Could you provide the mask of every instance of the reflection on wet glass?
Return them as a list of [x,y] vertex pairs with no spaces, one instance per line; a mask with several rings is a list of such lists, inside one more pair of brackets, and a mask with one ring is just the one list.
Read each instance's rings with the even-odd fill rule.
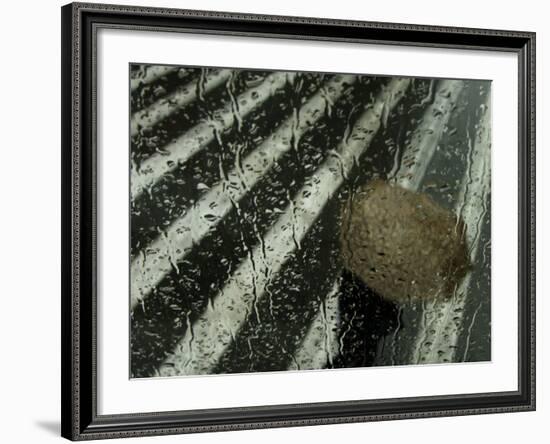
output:
[[133,64],[130,71],[131,205],[131,376],[135,378],[203,374],[340,368],[490,360],[490,81],[376,77],[367,75],[287,72]]

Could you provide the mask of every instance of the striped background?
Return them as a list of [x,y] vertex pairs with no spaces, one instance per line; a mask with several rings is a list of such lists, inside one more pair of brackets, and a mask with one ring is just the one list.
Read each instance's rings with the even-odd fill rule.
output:
[[[130,314],[131,376],[135,378],[183,375],[490,360],[490,82],[484,81],[376,77],[372,76],[143,65],[130,66],[131,111],[130,122],[131,155],[131,283]],[[375,178],[383,178],[410,189],[424,192],[464,218],[474,268],[448,302],[397,305],[383,300],[342,267],[338,246],[340,206],[355,189]]]

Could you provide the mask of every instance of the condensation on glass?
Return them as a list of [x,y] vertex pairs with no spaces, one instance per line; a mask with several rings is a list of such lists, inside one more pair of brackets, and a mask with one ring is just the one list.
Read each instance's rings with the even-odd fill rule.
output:
[[491,81],[461,80],[178,66],[131,64],[129,72],[130,110],[129,114],[131,227],[130,258],[130,378],[233,373],[486,361],[491,360],[490,222]]

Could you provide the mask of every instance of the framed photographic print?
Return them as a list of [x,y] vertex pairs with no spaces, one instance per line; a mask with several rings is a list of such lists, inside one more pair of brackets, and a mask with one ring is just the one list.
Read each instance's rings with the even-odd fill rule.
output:
[[76,3],[62,7],[62,260],[62,436],[76,440],[533,410],[535,406],[535,101],[535,34],[527,32],[487,30]]

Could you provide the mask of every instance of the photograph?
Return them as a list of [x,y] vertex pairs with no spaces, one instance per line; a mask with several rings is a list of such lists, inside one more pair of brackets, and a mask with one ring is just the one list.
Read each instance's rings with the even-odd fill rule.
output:
[[131,62],[128,71],[129,105],[129,260],[130,378],[179,377],[196,375],[340,369],[491,361],[491,175],[492,81],[484,79],[393,76],[362,73],[279,71],[234,67],[172,65]]

